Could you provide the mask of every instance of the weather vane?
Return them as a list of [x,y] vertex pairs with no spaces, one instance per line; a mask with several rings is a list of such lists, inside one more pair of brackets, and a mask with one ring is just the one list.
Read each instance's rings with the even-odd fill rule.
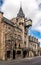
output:
[[1,12],[1,8],[3,4],[4,0],[0,0],[0,10]]

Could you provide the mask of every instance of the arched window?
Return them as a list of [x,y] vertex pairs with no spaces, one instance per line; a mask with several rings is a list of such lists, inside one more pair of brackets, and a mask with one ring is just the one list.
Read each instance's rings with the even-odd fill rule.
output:
[[19,47],[20,49],[20,45],[19,43]]
[[15,49],[17,45],[16,44],[15,42]]

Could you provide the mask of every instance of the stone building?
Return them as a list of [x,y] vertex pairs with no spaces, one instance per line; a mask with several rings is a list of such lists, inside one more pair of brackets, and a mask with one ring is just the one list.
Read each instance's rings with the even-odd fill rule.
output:
[[[18,26],[14,25],[14,23],[7,19],[8,18],[3,17],[3,12],[0,12],[0,59],[2,60],[9,59],[13,59],[18,56],[19,53],[21,56],[21,49],[23,48],[23,44],[21,43],[23,43],[22,38],[22,31]],[[16,57],[15,54],[15,53],[17,53]]]
[[28,44],[29,42],[28,46],[29,50],[29,55],[30,57],[34,56],[38,56],[39,54],[39,49],[40,43],[37,38],[33,37],[34,36],[29,36]]
[[[23,57],[29,56],[29,47],[30,47],[30,41],[29,40],[30,40],[29,36],[28,35],[27,33],[30,26],[32,26],[32,20],[31,19],[27,19],[24,14],[23,10],[23,11],[21,6],[18,13],[16,18],[12,18],[12,20],[11,20],[17,26],[22,29],[21,29],[23,33],[22,33],[22,40],[23,40]],[[31,43],[35,45],[36,44],[38,46],[39,45],[38,39],[35,38],[35,40],[33,41],[33,39],[32,39],[32,42]],[[38,47],[37,47],[37,50],[36,51],[38,51]],[[33,55],[32,56],[34,56],[34,54],[32,53]],[[28,51],[27,54],[26,51]],[[35,48],[34,49],[35,50]],[[32,38],[32,37],[31,37]],[[34,37],[33,38],[34,38]],[[35,42],[36,41],[36,42]],[[33,46],[33,45],[32,45]],[[25,54],[25,55],[24,55]]]
[[[3,12],[0,11],[0,60],[14,59],[16,59],[26,57],[29,55],[29,46],[30,48],[32,42],[32,44],[36,44],[37,45],[38,43],[38,39],[37,42],[35,42],[31,41],[33,42],[29,41],[30,39],[27,33],[28,32],[28,28],[29,28],[30,25],[31,27],[32,21],[30,18],[28,21],[27,17],[26,19],[24,14],[21,6],[20,8],[16,18],[11,18],[13,19],[9,20],[3,16]],[[31,20],[31,24],[30,22]],[[27,25],[29,24],[29,26]],[[35,40],[34,39],[34,41],[35,41]],[[37,48],[38,48],[39,47],[37,47]],[[35,49],[34,48],[34,50],[35,50]],[[28,55],[27,56],[27,54],[28,54]]]

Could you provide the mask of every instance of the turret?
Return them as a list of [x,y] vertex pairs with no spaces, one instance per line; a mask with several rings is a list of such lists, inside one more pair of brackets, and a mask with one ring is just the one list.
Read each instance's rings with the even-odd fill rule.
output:
[[24,21],[25,17],[22,7],[22,5],[20,5],[20,7],[19,11],[17,15],[17,23],[19,27],[20,27],[22,31],[22,35],[23,45],[24,47]]
[[25,23],[25,28],[30,28],[28,27],[32,26],[32,20],[30,19],[28,20],[26,20]]
[[23,26],[25,17],[25,15],[22,8],[22,5],[20,5],[20,7],[19,11],[17,15],[18,20],[18,24]]
[[22,7],[22,3],[20,3],[20,7],[19,11],[17,15],[17,17],[24,18],[25,18],[25,17]]

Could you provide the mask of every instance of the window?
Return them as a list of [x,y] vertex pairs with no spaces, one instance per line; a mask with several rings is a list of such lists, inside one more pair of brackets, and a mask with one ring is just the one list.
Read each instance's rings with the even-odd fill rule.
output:
[[17,51],[17,54],[21,54],[21,51]]
[[10,51],[7,51],[7,58],[10,58]]
[[15,42],[15,49],[17,45],[16,44]]
[[34,38],[35,43],[36,42],[36,38]]
[[23,22],[22,25],[23,27]]
[[21,38],[21,36],[19,34],[18,37],[19,41]]
[[18,23],[18,18],[16,20]]
[[23,26],[23,23],[21,22],[18,24]]
[[18,24],[21,25],[21,23]]
[[17,34],[16,35],[15,33],[14,38],[17,38]]
[[7,28],[10,29],[10,27]]
[[24,43],[26,46],[26,41]]
[[20,45],[19,43],[19,47],[20,49]]
[[32,41],[32,37],[30,35],[29,37],[29,41]]

